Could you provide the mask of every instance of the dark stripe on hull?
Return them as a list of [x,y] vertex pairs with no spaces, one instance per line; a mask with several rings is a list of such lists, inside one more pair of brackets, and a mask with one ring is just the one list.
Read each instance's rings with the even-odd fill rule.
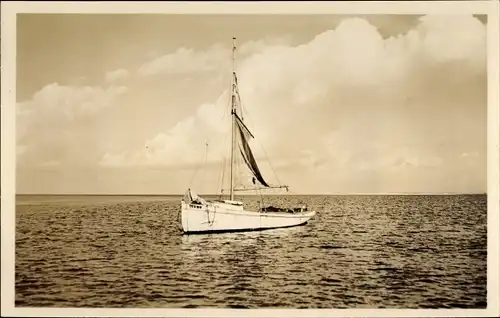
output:
[[308,221],[305,221],[305,222],[294,225],[276,227],[264,228],[259,228],[239,229],[219,230],[197,231],[183,231],[184,236],[185,235],[192,235],[205,234],[226,233],[248,232],[262,231],[269,230],[285,228],[289,228],[293,227],[302,226],[308,223]]

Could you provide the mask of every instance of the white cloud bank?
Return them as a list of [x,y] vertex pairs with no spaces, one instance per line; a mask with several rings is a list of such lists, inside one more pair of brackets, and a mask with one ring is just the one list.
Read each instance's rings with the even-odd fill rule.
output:
[[[295,47],[287,45],[287,41],[269,44],[247,44],[246,56],[236,61],[244,107],[248,107],[251,118],[249,125],[277,161],[282,157],[286,162],[292,162],[290,155],[300,157],[303,152],[309,150],[317,159],[309,162],[321,161],[325,164],[337,162],[362,169],[398,166],[411,167],[432,167],[442,163],[444,159],[418,144],[420,131],[426,127],[407,127],[412,118],[401,117],[401,109],[414,107],[430,116],[444,112],[453,113],[454,94],[453,77],[459,74],[466,88],[476,74],[485,74],[485,26],[478,20],[470,16],[424,16],[417,27],[403,35],[384,39],[373,25],[360,18],[345,19],[337,28],[318,35],[308,43]],[[202,104],[197,113],[185,119],[169,130],[151,138],[142,149],[120,154],[106,154],[100,164],[110,166],[162,164],[169,165],[189,163],[200,159],[201,151],[194,151],[210,136],[214,135],[218,124],[216,118],[229,109],[228,99],[226,91],[214,104]],[[216,45],[205,51],[183,49],[145,64],[138,72],[143,75],[166,73],[171,74],[199,72],[229,72],[229,53],[222,46]],[[382,143],[384,151],[368,153],[364,151],[374,142]],[[338,137],[344,140],[342,147],[334,145],[329,138],[338,129]],[[441,91],[437,93],[448,105],[435,101],[431,87],[437,85]],[[472,112],[485,105],[472,105]],[[435,137],[446,141],[447,135]],[[439,107],[443,110],[433,110],[428,107]],[[421,125],[427,125],[424,118]]]
[[[226,45],[215,44],[203,51],[196,51],[193,49],[182,47],[172,53],[164,55],[146,63],[137,70],[138,74],[144,76],[148,76],[166,73],[172,75],[178,75],[191,73],[208,72],[220,72],[220,70],[230,67],[231,63],[231,48]],[[246,56],[264,51],[270,46],[285,45],[290,42],[290,37],[277,38],[275,37],[268,37],[263,39],[244,43],[239,46],[238,51],[239,56]]]
[[127,70],[123,69],[118,69],[107,73],[106,76],[106,80],[108,83],[112,83],[128,78],[130,74],[129,73]]
[[208,145],[211,156],[210,161],[220,160],[221,156],[227,152],[219,137],[214,144],[210,139],[212,137],[221,136],[228,133],[230,129],[227,118],[223,123],[224,115],[223,111],[227,104],[228,95],[226,91],[214,104],[204,104],[199,107],[195,116],[191,116],[179,122],[167,132],[162,132],[145,142],[144,146],[138,151],[127,152],[127,151],[115,154],[106,153],[100,162],[101,166],[121,167],[157,165],[163,166],[170,165],[174,166],[193,165],[199,162],[205,154],[207,145]]
[[18,165],[34,165],[38,164],[46,166],[49,161],[51,166],[63,159],[70,160],[69,164],[79,163],[80,155],[92,150],[85,147],[76,131],[84,129],[86,123],[109,107],[113,106],[116,99],[128,90],[123,86],[111,86],[107,88],[84,86],[86,87],[66,86],[55,83],[46,86],[36,93],[31,100],[16,104],[17,116],[16,130]]
[[[274,167],[280,169],[284,179],[302,189],[325,188],[364,191],[355,187],[368,184],[383,175],[387,183],[398,175],[406,175],[409,186],[386,185],[385,190],[417,189],[440,190],[454,185],[440,180],[452,180],[458,173],[463,180],[462,188],[467,188],[467,178],[477,177],[473,183],[484,187],[486,125],[486,49],[485,26],[472,16],[423,16],[417,26],[405,34],[384,39],[375,27],[362,18],[346,18],[333,30],[328,30],[299,46],[291,46],[289,39],[271,39],[239,44],[237,66],[244,109],[248,111],[246,121],[258,140],[253,142],[257,158],[269,157]],[[217,161],[229,150],[229,103],[230,45],[216,44],[203,51],[183,48],[142,65],[135,74],[122,69],[106,74],[107,82],[112,83],[136,75],[135,80],[165,76],[191,81],[202,74],[204,78],[222,79],[219,97],[200,105],[197,111],[166,129],[161,128],[141,145],[119,150],[107,148],[95,136],[81,143],[76,137],[95,126],[85,126],[110,106],[118,110],[117,100],[128,88],[112,85],[106,89],[95,87],[70,87],[54,84],[46,86],[29,101],[18,104],[18,164],[53,163],[77,164],[99,165],[103,167],[135,167],[139,169],[161,166],[177,167],[196,164],[203,160],[208,142],[209,160]],[[127,126],[115,134],[123,136],[134,132]],[[137,113],[147,109],[148,105],[138,104]],[[335,175],[336,188],[329,180],[331,174]],[[261,141],[267,153],[262,152]]]

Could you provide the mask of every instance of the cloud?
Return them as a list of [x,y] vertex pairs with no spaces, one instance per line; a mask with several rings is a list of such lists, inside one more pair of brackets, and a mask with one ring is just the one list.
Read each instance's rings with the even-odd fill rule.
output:
[[[45,162],[56,162],[54,160],[71,159],[74,165],[84,159],[89,150],[85,148],[85,137],[84,133],[87,124],[108,108],[113,106],[118,97],[126,92],[127,88],[123,86],[111,86],[107,88],[84,86],[65,86],[54,83],[44,87],[33,95],[32,99],[17,103],[16,108],[17,117],[16,124],[16,135],[18,147],[18,165],[34,165]],[[94,140],[94,144],[98,144],[100,140]]]
[[[363,18],[349,18],[340,23],[336,29],[319,34],[309,42],[298,46],[289,46],[289,40],[252,42],[240,45],[245,56],[238,55],[237,66],[243,103],[251,115],[246,119],[252,130],[263,142],[275,161],[297,159],[297,164],[319,167],[345,166],[354,169],[384,169],[393,167],[409,169],[437,167],[445,160],[442,156],[434,154],[432,146],[450,137],[441,124],[423,121],[420,126],[413,116],[422,114],[442,116],[454,112],[453,108],[443,104],[441,98],[452,104],[454,91],[470,87],[476,80],[475,74],[485,74],[485,26],[471,16],[431,16],[422,17],[416,27],[405,34],[384,39],[373,25]],[[226,90],[214,104],[208,103],[200,106],[197,113],[187,117],[172,128],[148,140],[143,148],[126,154],[106,154],[101,162],[112,165],[126,162],[131,165],[165,164],[174,165],[200,160],[200,154],[193,151],[193,145],[203,145],[208,135],[222,136],[222,124],[216,117],[229,108]],[[215,45],[202,52],[184,48],[143,65],[139,71],[143,76],[164,72],[175,74],[224,70],[229,60],[228,50],[219,45]],[[219,155],[223,154],[223,143],[219,143]],[[462,78],[458,83],[453,80],[458,75]],[[427,136],[431,130],[438,136]],[[426,142],[431,146],[423,147],[421,142]]]
[[426,57],[432,61],[441,62],[458,61],[468,63],[472,63],[474,67],[481,70],[486,60],[485,43],[486,34],[484,25],[478,19],[465,15],[459,15],[441,16],[429,15],[421,18],[421,23],[417,31],[421,41],[421,47]]
[[292,37],[289,35],[280,37],[274,36],[270,36],[257,40],[252,40],[245,42],[240,45],[236,43],[237,50],[240,57],[251,56],[249,55],[260,53],[264,51],[270,47],[276,47],[289,46],[292,41]]
[[194,165],[203,160],[208,150],[210,156],[207,160],[211,162],[216,162],[221,160],[223,155],[227,152],[228,138],[224,138],[230,130],[229,121],[229,114],[224,113],[228,104],[229,97],[226,91],[214,104],[202,104],[198,109],[195,115],[187,117],[179,122],[167,131],[159,133],[151,139],[147,140],[141,148],[119,153],[105,153],[100,162],[101,166],[113,167],[134,166],[169,166]]
[[167,73],[173,75],[185,74],[195,72],[206,72],[215,71],[217,67],[223,63],[229,65],[227,60],[229,56],[230,51],[220,45],[213,45],[205,51],[200,52],[195,50],[182,47],[173,53],[162,56],[142,65],[138,70],[138,74],[144,76],[149,76],[163,73]]
[[105,89],[100,87],[83,86],[63,86],[56,83],[52,83],[42,88],[40,91],[36,92],[31,100],[23,102],[17,104],[19,117],[35,115],[46,116],[48,120],[56,114],[60,114],[57,119],[63,119],[71,121],[81,116],[85,116],[94,115],[112,103],[115,97],[126,92],[127,88],[123,86],[111,86]]
[[[467,177],[475,187],[484,181],[486,140],[486,47],[485,26],[471,15],[429,16],[420,17],[417,25],[403,34],[387,38],[381,35],[376,26],[359,17],[345,19],[333,29],[317,34],[305,43],[295,44],[290,37],[265,38],[238,44],[236,65],[246,124],[257,138],[250,142],[266,179],[272,178],[272,167],[277,169],[281,179],[299,191],[314,192],[318,187],[332,191],[376,192],[373,187],[389,190],[430,189],[453,188],[451,180],[458,175],[462,178],[460,187],[466,187]],[[119,168],[125,168],[145,183],[142,172],[148,171],[150,177],[160,176],[152,170],[171,171],[160,179],[187,179],[183,166],[192,168],[205,161],[215,168],[229,151],[230,123],[228,88],[231,68],[231,45],[218,43],[203,49],[182,48],[146,62],[129,75],[125,68],[104,74],[109,87],[48,85],[34,95],[31,100],[17,103],[18,163],[22,168],[49,164],[53,170],[76,166],[109,171],[119,181]],[[117,84],[128,76],[131,80],[128,88]],[[403,177],[408,184],[400,184]]]
[[116,166],[139,165],[147,164],[150,165],[157,165],[195,163],[200,159],[192,144],[186,143],[179,137],[184,135],[191,134],[194,129],[194,118],[183,121],[174,126],[168,133],[160,133],[153,138],[147,141],[142,151],[130,154],[125,152],[117,155],[109,154],[105,154],[100,164],[104,166]]
[[443,162],[442,158],[432,154],[428,154],[420,150],[413,149],[408,147],[402,147],[394,149],[389,149],[384,152],[369,156],[365,154],[365,155],[354,157],[351,163],[354,164],[354,167],[361,170],[380,170],[385,168],[400,169],[412,169],[431,168],[439,166]]
[[101,165],[107,167],[126,167],[134,163],[129,158],[128,162],[125,157],[126,156],[126,152],[121,152],[123,153],[114,153],[116,154],[105,153],[99,163]]
[[123,69],[118,69],[107,73],[106,76],[106,81],[109,83],[117,82],[118,81],[128,78],[130,74],[129,73],[127,70]]
[[[231,48],[226,45],[218,44],[214,44],[206,49],[199,51],[189,48],[182,47],[174,52],[156,58],[142,65],[137,71],[139,75],[148,76],[163,74],[178,75],[194,73],[229,71],[231,64]],[[290,41],[290,36],[285,37],[268,37],[261,39],[242,43],[240,47],[237,42],[238,54],[242,58],[265,50],[270,47],[287,45]]]
[[439,166],[443,163],[443,159],[437,155],[430,153],[424,149],[411,148],[406,146],[396,147],[375,144],[367,142],[365,146],[359,147],[349,147],[344,144],[343,145],[337,144],[326,138],[323,151],[319,150],[304,149],[300,151],[291,159],[286,160],[280,164],[293,168],[301,167],[307,171],[319,170],[326,171],[335,171],[343,169],[351,171],[385,171],[403,169],[413,169],[434,168]]

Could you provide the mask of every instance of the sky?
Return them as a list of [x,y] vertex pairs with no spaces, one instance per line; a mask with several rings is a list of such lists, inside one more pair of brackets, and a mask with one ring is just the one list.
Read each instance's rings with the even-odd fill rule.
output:
[[236,68],[246,122],[255,137],[251,144],[265,178],[272,184],[288,184],[292,193],[316,194],[361,193],[486,193],[486,124],[487,120],[486,71],[486,22],[484,18],[466,15],[334,15],[258,16],[212,15],[208,16],[172,15],[20,14],[17,21],[16,188],[18,194],[160,194],[183,193],[189,186],[202,193],[213,193],[219,190],[223,156],[228,154],[228,123],[232,36],[237,37]]

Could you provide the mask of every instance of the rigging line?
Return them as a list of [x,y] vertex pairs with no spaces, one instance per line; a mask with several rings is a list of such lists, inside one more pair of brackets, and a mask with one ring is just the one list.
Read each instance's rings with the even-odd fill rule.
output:
[[[220,118],[219,120],[221,125],[223,124],[223,121],[227,115],[226,109],[223,109],[223,112],[222,110]],[[215,133],[216,132],[212,132],[208,137],[206,140],[206,143],[209,143],[212,139]]]
[[262,193],[260,186],[257,190],[259,194],[261,203],[263,208],[265,208],[264,198],[262,194]]
[[281,183],[278,177],[275,169],[273,165],[272,164],[271,160],[270,160],[268,155],[263,145],[261,143],[261,146],[268,161],[271,168],[272,169],[276,179],[281,186]]
[[[224,167],[224,171],[229,170],[230,170],[230,166],[229,168],[227,167],[231,165],[231,160],[227,159],[231,157],[231,151],[230,147],[225,147],[227,152],[225,157],[224,160],[225,164]],[[225,141],[225,146],[227,145],[228,141],[227,142],[228,137],[226,134]],[[221,193],[223,193],[224,189],[224,185],[222,183],[221,189]]]
[[218,193],[220,189],[220,194],[222,197],[223,192],[224,178],[224,173],[225,169],[224,169],[226,162],[225,157],[222,162],[222,175],[218,182],[216,193]]
[[[219,181],[221,182],[217,184],[217,189],[216,193],[218,193],[220,188],[220,193],[222,196],[224,184],[225,169],[226,161],[227,157],[223,156],[222,161],[222,166],[221,170],[222,177]],[[222,149],[226,149],[227,141],[227,136],[226,134],[224,141],[224,148]]]
[[236,86],[236,94],[238,98],[238,103],[240,107],[241,113],[241,119],[243,120],[245,110],[243,104],[241,100],[240,91],[239,93],[239,88],[240,87]]
[[[259,188],[254,182],[254,186],[255,194],[257,197],[259,194]],[[263,207],[262,204],[261,199],[257,202],[259,203],[259,208],[261,212]]]
[[[207,222],[210,227],[214,225],[213,224],[215,220],[216,209],[214,205],[213,204],[211,205],[207,205],[205,210],[207,215]],[[210,207],[212,207],[214,208],[214,212],[213,215],[212,220],[210,220]]]
[[208,142],[206,142],[205,155],[203,174],[203,176],[201,180],[202,184],[201,187],[204,188],[205,183],[206,179],[207,161],[208,156],[209,146]]
[[[228,102],[227,102],[230,107],[231,105],[231,91],[229,90],[227,94],[228,94],[229,98],[228,97]],[[227,116],[227,112],[225,108],[222,113],[222,115],[221,119],[223,119]]]
[[[216,192],[214,193],[219,193],[219,188],[220,190],[220,194],[222,197],[224,184],[224,180],[226,165],[226,158],[224,155],[222,159],[221,174],[221,179],[218,180]],[[232,86],[232,79],[230,79],[229,82],[229,90],[227,91],[228,97],[227,103],[231,108],[232,96],[231,92]],[[223,109],[221,118],[220,119],[221,125],[225,124],[224,123],[224,120],[227,116],[228,111],[227,113],[226,109]],[[224,141],[223,145],[225,150],[227,143],[227,135],[225,135]]]

